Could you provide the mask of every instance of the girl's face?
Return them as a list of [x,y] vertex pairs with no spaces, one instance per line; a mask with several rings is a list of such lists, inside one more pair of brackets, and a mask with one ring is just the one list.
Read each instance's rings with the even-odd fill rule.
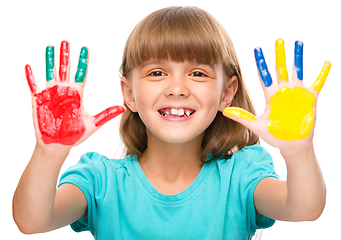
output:
[[238,85],[237,77],[233,76],[227,82],[223,72],[223,67],[221,63],[216,65],[201,64],[193,62],[182,62],[151,60],[144,63],[139,67],[132,70],[129,81],[124,76],[121,82],[123,95],[126,103],[131,110],[138,113],[147,128],[148,139],[152,135],[163,141],[171,143],[185,143],[201,135],[204,131],[213,121],[218,111],[223,111],[231,102],[237,90]]

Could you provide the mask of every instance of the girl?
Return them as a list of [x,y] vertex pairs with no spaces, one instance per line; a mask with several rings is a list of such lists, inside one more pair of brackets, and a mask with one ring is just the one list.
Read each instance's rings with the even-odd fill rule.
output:
[[[112,107],[95,116],[88,115],[81,104],[82,94],[87,70],[88,48],[82,48],[74,84],[69,82],[69,43],[65,41],[61,44],[59,82],[55,73],[53,47],[47,47],[47,89],[40,91],[34,79],[30,66],[26,65],[26,74],[33,99],[33,118],[36,131],[37,143],[31,159],[21,178],[13,199],[13,216],[20,230],[25,233],[47,232],[70,224],[75,231],[89,230],[96,239],[251,239],[257,229],[271,227],[275,220],[293,221],[316,220],[322,212],[325,202],[325,185],[314,151],[312,141],[314,129],[316,99],[329,71],[330,63],[326,64],[317,80],[310,89],[302,85],[302,42],[296,42],[293,81],[288,83],[283,40],[276,41],[278,85],[273,84],[260,48],[255,49],[256,61],[267,104],[264,113],[257,117],[246,90],[236,54],[232,43],[222,26],[209,13],[194,7],[170,7],[154,12],[141,21],[134,29],[127,41],[121,67],[121,86],[125,107]],[[77,165],[70,168],[60,177],[59,188],[55,188],[60,169],[72,147],[81,143],[102,125],[125,110],[121,119],[120,133],[126,148],[126,157],[122,159],[109,159],[97,153],[84,154]],[[259,144],[258,136],[280,150],[287,164],[287,181],[280,181],[274,170],[271,157]]]

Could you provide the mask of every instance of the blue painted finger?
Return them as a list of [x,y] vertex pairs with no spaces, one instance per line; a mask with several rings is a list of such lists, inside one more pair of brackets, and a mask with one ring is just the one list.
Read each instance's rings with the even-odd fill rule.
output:
[[303,80],[303,43],[300,41],[296,41],[295,44],[295,53],[294,62],[297,75],[297,77],[299,80]]
[[260,48],[255,48],[254,51],[255,58],[256,62],[259,72],[261,78],[266,88],[272,85],[272,79],[267,67],[263,54],[262,49]]

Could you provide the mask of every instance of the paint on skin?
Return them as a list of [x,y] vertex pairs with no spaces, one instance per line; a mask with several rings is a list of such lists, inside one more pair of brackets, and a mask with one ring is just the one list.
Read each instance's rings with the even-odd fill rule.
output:
[[82,116],[80,95],[76,89],[71,87],[66,87],[55,85],[55,86],[47,89],[37,94],[35,94],[37,107],[37,120],[42,139],[45,144],[58,143],[65,145],[74,145],[83,135],[85,131],[85,125]]
[[84,80],[86,75],[87,69],[88,49],[86,47],[82,47],[80,54],[79,63],[78,62],[78,67],[75,78],[75,82],[80,83],[82,83]]
[[30,90],[32,94],[35,94],[36,90],[37,92],[37,87],[35,83],[32,71],[29,65],[26,65],[25,67],[25,71],[26,77]]
[[54,46],[50,46],[46,47],[46,80],[49,81],[54,79]]
[[67,73],[69,61],[69,43],[66,41],[62,41],[60,51],[60,64],[59,73],[60,81],[65,82],[67,78]]
[[107,109],[98,114],[94,116],[94,123],[96,127],[100,126],[104,124],[118,115],[124,112],[125,110],[125,108],[121,106],[116,106],[108,108]]
[[255,48],[254,51],[255,58],[258,70],[261,78],[266,88],[272,85],[272,79],[267,67],[263,54],[263,53],[261,48]]
[[224,113],[227,115],[241,118],[248,121],[254,121],[256,120],[255,116],[248,112],[243,109],[235,107],[229,107],[224,110]]
[[313,93],[308,90],[304,88],[296,87],[294,89],[284,86],[279,88],[275,94],[270,98],[270,109],[271,109],[267,128],[272,135],[277,139],[285,140],[289,141],[297,139],[302,139],[308,137],[313,127],[314,121],[315,116],[313,107],[315,103],[315,98]]
[[295,48],[294,53],[295,51],[294,61],[295,69],[297,74],[297,78],[300,80],[303,80],[303,43],[299,41],[296,41],[295,44]]
[[328,61],[326,61],[319,75],[311,87],[313,89],[319,92],[320,92],[326,80],[329,73],[331,67],[331,63]]
[[275,41],[276,59],[276,64],[277,68],[278,76],[281,81],[288,81],[288,73],[286,65],[286,60],[284,44],[284,40],[283,39],[279,39]]

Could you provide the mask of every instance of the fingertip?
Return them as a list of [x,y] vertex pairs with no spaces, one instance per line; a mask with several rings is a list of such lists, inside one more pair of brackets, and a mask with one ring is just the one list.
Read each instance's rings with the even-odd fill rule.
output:
[[66,52],[69,52],[69,45],[70,45],[68,41],[67,40],[63,40],[61,43],[61,48],[60,46],[61,53],[64,52],[62,53]]
[[326,79],[328,75],[331,68],[331,62],[329,61],[325,61],[324,65],[321,71],[321,75],[322,73],[325,77]]
[[31,72],[31,68],[29,64],[26,64],[25,67],[25,71],[27,72]]
[[123,113],[128,109],[124,106],[118,106],[122,109],[119,110]]
[[296,42],[295,40],[295,54],[303,54],[303,42],[301,40],[297,40]]
[[114,106],[110,108],[108,109],[110,109],[110,113],[115,115],[116,116],[120,114],[125,112],[126,110],[127,109],[123,106],[119,105],[118,106]]
[[255,54],[256,61],[260,59],[261,58],[263,58],[263,52],[261,48],[260,47],[256,47],[254,50],[254,56]]
[[284,40],[280,38],[276,40],[275,43],[276,46],[283,45],[284,45]]
[[284,41],[283,39],[277,39],[275,42],[275,50],[277,55],[279,55],[284,54],[285,57],[285,52]]
[[89,50],[88,49],[86,46],[83,46],[82,49],[81,47],[80,58],[84,59],[88,59]]
[[284,54],[285,57],[285,55],[284,40],[282,39],[277,39],[275,42],[275,48],[276,54]]
[[60,43],[63,45],[69,45],[69,41],[68,40],[64,40]]
[[30,65],[28,64],[26,65],[25,66],[25,74],[28,81],[30,79],[28,78],[34,77],[32,75],[32,71]]

